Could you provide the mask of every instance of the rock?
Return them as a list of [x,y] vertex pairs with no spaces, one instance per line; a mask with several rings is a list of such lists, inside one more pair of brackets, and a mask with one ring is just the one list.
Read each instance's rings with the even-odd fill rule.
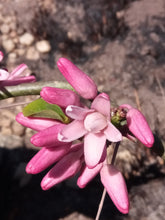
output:
[[151,34],[150,32],[150,37],[155,43],[159,43],[160,41],[160,39],[158,35],[154,32],[152,32]]
[[22,137],[19,137],[15,135],[8,135],[0,134],[0,138],[1,142],[0,143],[0,147],[4,147],[10,149],[19,148],[17,147],[22,147],[24,146],[23,139]]
[[11,129],[9,128],[11,127],[2,127],[1,130],[1,134],[4,135],[10,136],[12,133]]
[[25,131],[25,127],[24,127],[16,121],[15,120],[12,124],[12,130],[14,135],[21,136],[23,135]]
[[51,47],[50,43],[46,40],[42,40],[40,41],[39,41],[36,43],[36,47],[39,52],[42,53],[46,53],[50,52],[51,48]]
[[9,54],[8,57],[11,62],[15,62],[16,58],[17,58],[17,54],[13,52]]
[[33,46],[29,47],[27,51],[26,58],[30,60],[38,60],[40,56],[38,51],[33,47],[31,47]]
[[4,34],[8,34],[10,32],[10,28],[9,25],[5,24],[2,24],[0,29],[3,35]]
[[2,46],[3,46],[7,53],[13,51],[15,47],[15,46],[14,42],[10,39],[7,39],[2,41]]
[[28,46],[30,46],[34,41],[34,36],[32,34],[25,32],[27,33],[25,33],[21,36],[20,36],[19,40],[21,44]]

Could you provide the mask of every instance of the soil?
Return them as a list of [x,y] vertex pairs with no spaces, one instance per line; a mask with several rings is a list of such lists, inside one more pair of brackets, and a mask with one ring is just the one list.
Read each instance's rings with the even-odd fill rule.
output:
[[[93,0],[87,1],[79,0],[75,1],[71,0],[38,0],[34,1],[14,0],[0,0],[0,48],[6,56],[2,64],[10,69],[23,62],[27,64],[29,68],[36,76],[39,81],[64,80],[57,68],[56,63],[59,57],[66,57],[71,60],[94,79],[100,91],[106,92],[110,95],[112,104],[117,105],[127,103],[141,109],[148,121],[154,133],[159,137],[163,144],[165,143],[165,117],[164,113],[165,103],[165,0],[141,0],[137,1],[129,0]],[[29,144],[29,138],[32,133],[28,130],[22,130],[15,127],[12,109],[6,114],[0,112],[0,116],[4,119],[0,124],[6,129],[1,129],[0,134],[1,138],[0,159],[1,178],[0,185],[1,197],[0,218],[4,220],[31,220],[35,219],[46,220],[87,220],[94,219],[102,192],[102,187],[98,177],[82,190],[76,186],[76,178],[71,181],[67,181],[46,192],[41,190],[40,182],[45,173],[34,176],[28,175],[24,172],[26,164],[35,153],[34,147]],[[163,220],[165,211],[165,193],[164,188],[165,178],[164,160],[156,155],[152,150],[147,149],[139,143],[124,141],[118,154],[116,165],[123,173],[127,182],[131,207],[128,215],[122,215],[115,207],[107,195],[100,220]],[[34,38],[31,43],[21,44],[20,38],[25,33],[30,33]],[[48,51],[40,52],[35,45],[44,39],[46,45],[51,45]],[[13,109],[15,113],[21,111],[21,107]],[[7,40],[11,40],[12,46],[6,45]],[[10,99],[9,103],[17,100]],[[157,142],[156,147],[161,144]]]

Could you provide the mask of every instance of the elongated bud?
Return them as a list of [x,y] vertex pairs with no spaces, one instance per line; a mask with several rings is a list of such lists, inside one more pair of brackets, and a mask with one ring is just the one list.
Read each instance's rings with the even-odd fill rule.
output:
[[16,117],[16,121],[24,126],[25,126],[34,130],[39,131],[43,130],[54,125],[57,125],[61,123],[52,119],[43,118],[27,117],[24,116],[22,112],[18,113]]
[[128,105],[123,105],[119,107],[123,107],[128,109],[128,111],[126,117],[127,121],[127,125],[129,129],[136,138],[141,141],[144,145],[148,147],[152,147],[152,146],[154,142],[154,137],[150,128],[143,114],[138,110]]
[[97,93],[97,88],[93,80],[89,77],[76,66],[70,61],[68,59],[64,58],[60,58],[57,64],[58,67],[61,72],[66,79],[79,94],[80,95],[84,98],[87,99],[92,99],[96,97]]
[[100,173],[102,183],[104,186],[107,192],[114,203],[120,212],[127,214],[129,210],[129,201],[127,189],[124,178],[123,177],[120,171],[119,171],[112,165],[105,164],[101,170]]
[[49,87],[44,87],[40,93],[41,97],[47,102],[51,103],[52,104],[56,104],[60,106],[65,108],[69,105],[75,105],[79,106],[80,104],[79,96],[74,92],[70,90],[66,89],[55,88]]
[[54,186],[55,185],[69,178],[74,176],[81,168],[82,162],[81,155],[82,157],[82,149],[79,150],[75,152],[72,152],[63,157],[46,175],[43,179],[41,183],[41,186],[43,190],[47,190]]
[[68,143],[62,146],[58,146],[50,148],[46,148],[46,147],[43,148],[31,159],[26,167],[26,172],[30,174],[36,174],[41,172],[46,169],[53,164],[59,160],[68,153],[69,150],[71,145],[72,144]]

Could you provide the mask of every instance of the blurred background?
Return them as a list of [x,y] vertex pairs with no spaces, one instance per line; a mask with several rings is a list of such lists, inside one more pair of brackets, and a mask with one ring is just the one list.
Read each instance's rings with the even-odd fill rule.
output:
[[[141,109],[153,131],[164,144],[165,140],[165,38],[165,0],[159,0],[85,0],[38,0],[34,1],[28,0],[0,0],[0,49],[6,55],[0,67],[7,67],[11,70],[20,63],[26,63],[30,71],[35,74],[39,81],[64,80],[57,68],[56,63],[60,57],[66,57],[75,63],[97,83],[99,90],[107,92],[110,96],[113,103],[117,105],[127,103]],[[40,182],[45,173],[32,176],[25,173],[26,164],[36,152],[35,147],[31,145],[29,139],[33,133],[30,129],[25,129],[15,121],[15,116],[23,107],[21,106],[10,108],[0,109],[0,203],[0,219],[5,220],[78,220],[91,220],[95,217],[103,189],[98,175],[85,189],[79,189],[76,185],[76,178],[65,182],[46,192],[41,190]],[[164,160],[153,152],[139,143],[135,144],[125,140],[120,148],[116,161],[116,165],[122,172],[127,182],[130,200],[130,211],[128,215],[122,215],[114,206],[107,195],[100,220],[163,220],[165,212],[165,175]],[[1,102],[1,106],[10,105],[17,102],[35,100],[35,96],[23,98],[11,98]],[[156,148],[161,144],[157,141]]]

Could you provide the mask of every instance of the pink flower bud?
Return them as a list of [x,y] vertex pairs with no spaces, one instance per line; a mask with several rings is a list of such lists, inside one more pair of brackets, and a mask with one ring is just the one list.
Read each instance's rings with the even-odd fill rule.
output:
[[138,110],[128,105],[123,105],[119,107],[123,107],[128,109],[128,112],[126,116],[127,121],[127,125],[129,129],[136,138],[141,141],[144,145],[148,147],[152,147],[152,146],[154,142],[154,137],[150,128],[143,114]]
[[128,213],[129,209],[129,201],[127,189],[124,178],[123,177],[121,173],[112,165],[105,164],[101,170],[100,173],[102,183],[104,186],[107,192],[114,203],[120,212],[124,213],[124,214]]
[[56,164],[46,175],[43,179],[41,183],[41,186],[43,190],[47,190],[54,186],[55,185],[69,178],[74,176],[81,168],[82,164],[82,157],[83,151],[81,148],[80,150],[71,152],[63,157],[60,161],[56,163]]
[[60,106],[65,108],[69,105],[75,105],[79,106],[80,104],[79,96],[74,92],[70,90],[66,89],[55,88],[49,87],[44,87],[40,93],[41,97],[47,102],[52,104],[56,104]]
[[97,88],[95,84],[91,78],[89,77],[76,66],[70,61],[68,59],[64,58],[60,58],[58,62],[57,61],[57,65],[59,69],[66,79],[81,96],[86,99],[92,99],[96,97],[97,93]]

